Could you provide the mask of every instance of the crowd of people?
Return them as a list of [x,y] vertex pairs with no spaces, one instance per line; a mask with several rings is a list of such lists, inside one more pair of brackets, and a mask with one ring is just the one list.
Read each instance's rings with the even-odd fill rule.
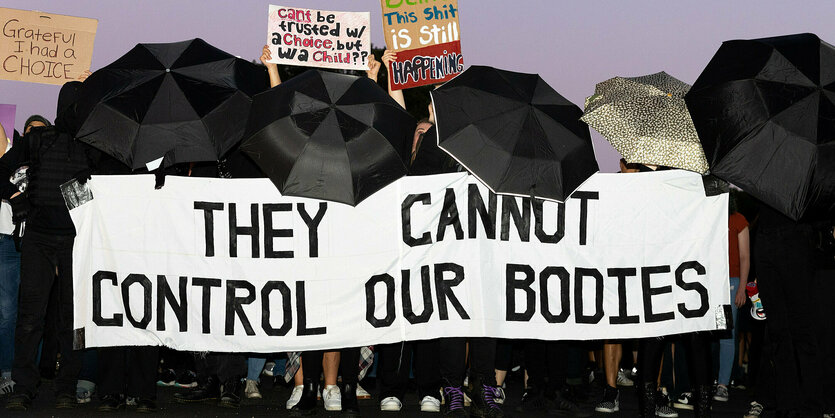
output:
[[[824,296],[835,286],[832,225],[813,225],[794,222],[764,205],[736,209],[737,193],[733,193],[729,210],[729,269],[731,329],[725,332],[705,332],[623,341],[555,341],[484,338],[449,338],[299,353],[184,353],[160,347],[116,347],[73,350],[72,252],[74,228],[57,186],[74,178],[83,180],[90,174],[128,174],[131,169],[75,140],[57,119],[54,125],[36,114],[27,120],[22,135],[7,143],[0,164],[0,297],[0,389],[9,410],[30,409],[42,379],[53,379],[57,408],[72,408],[97,398],[97,409],[108,412],[134,406],[138,412],[154,412],[159,385],[185,388],[174,395],[174,402],[216,402],[219,407],[238,408],[245,399],[261,398],[260,379],[267,374],[294,387],[285,404],[291,415],[309,415],[321,408],[351,416],[361,415],[358,400],[372,397],[360,384],[370,369],[375,369],[380,411],[402,411],[411,375],[415,379],[420,411],[455,416],[503,417],[509,373],[521,365],[523,396],[514,409],[524,412],[556,412],[570,417],[619,412],[622,397],[637,395],[640,416],[677,417],[679,410],[694,410],[697,417],[706,417],[730,399],[729,387],[753,387],[745,396],[753,396],[748,411],[739,411],[745,418],[761,416],[770,407],[783,416],[831,416],[835,411],[835,385],[826,383],[831,372],[832,326]],[[419,121],[414,134],[409,175],[425,175],[464,170],[434,142],[434,121],[431,105],[428,118]],[[220,164],[193,163],[176,168],[179,175],[214,177],[263,177],[258,167],[234,148]],[[757,322],[749,313],[748,283],[756,283],[768,318]],[[67,115],[78,81],[63,86],[58,102],[58,116]],[[373,80],[397,55],[387,50],[379,61],[372,57],[367,76]],[[261,58],[274,88],[281,83],[277,66],[269,62],[270,51],[265,45]],[[665,168],[622,162],[622,173],[659,170]],[[392,99],[406,108],[404,94],[387,86]],[[0,138],[12,137],[13,129],[0,127]]]

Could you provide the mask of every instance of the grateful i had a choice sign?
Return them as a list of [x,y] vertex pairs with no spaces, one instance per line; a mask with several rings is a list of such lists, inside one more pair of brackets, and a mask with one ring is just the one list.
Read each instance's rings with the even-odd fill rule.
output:
[[2,24],[2,34],[0,38],[0,79],[32,82],[59,85],[78,78],[83,72],[90,69],[94,42],[98,20],[31,11],[0,8],[0,24]]

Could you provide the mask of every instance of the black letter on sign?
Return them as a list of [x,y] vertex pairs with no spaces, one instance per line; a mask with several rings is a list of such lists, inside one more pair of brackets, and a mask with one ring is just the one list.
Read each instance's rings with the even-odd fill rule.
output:
[[533,210],[535,222],[535,234],[538,240],[542,243],[550,243],[554,244],[559,243],[564,236],[565,226],[565,205],[562,201],[558,203],[557,228],[553,234],[545,234],[543,225],[544,221],[543,210],[544,202],[539,199],[533,199]]
[[[288,333],[292,326],[292,317],[291,296],[289,287],[283,281],[270,281],[265,284],[261,291],[262,309],[262,328],[268,336],[284,336]],[[270,322],[270,293],[276,289],[280,292],[282,297],[283,319],[283,325],[279,328],[273,328]]]
[[401,270],[402,284],[402,300],[404,316],[411,324],[423,323],[428,322],[434,310],[431,298],[431,276],[429,266],[421,266],[421,286],[423,301],[423,310],[421,314],[415,315],[412,305],[410,287],[410,270]]
[[[513,264],[506,264],[506,320],[523,322],[528,321],[532,318],[535,312],[535,292],[530,288],[535,279],[535,274],[533,268],[527,265]],[[523,290],[526,297],[526,308],[524,312],[520,313],[516,312],[516,302],[515,295],[517,290]],[[524,279],[516,279],[517,273],[524,273]]]
[[[461,283],[464,279],[464,270],[462,266],[452,263],[441,263],[435,265],[434,271],[435,275],[435,283],[439,312],[439,316],[441,320],[449,320],[447,304],[447,298],[449,301],[462,319],[471,319],[456,297],[451,288]],[[455,276],[451,281],[443,278],[444,272],[454,272]]]
[[586,245],[587,237],[588,211],[588,200],[599,200],[599,192],[595,192],[575,191],[571,196],[571,198],[580,199],[580,213],[579,236],[579,245]]
[[[281,211],[286,212],[292,210],[292,204],[288,203],[280,203],[278,204],[263,204],[262,210],[264,219],[264,236],[265,258],[293,258],[293,251],[274,251],[274,238],[281,237],[293,237],[293,229],[273,229],[273,213]],[[257,222],[254,222],[254,228],[257,232]],[[257,240],[252,243],[257,246]]]
[[165,321],[165,302],[167,301],[177,318],[179,325],[179,332],[187,332],[188,307],[186,291],[187,281],[187,277],[181,276],[178,283],[179,297],[179,304],[167,282],[166,276],[162,275],[157,275],[157,330],[162,331],[166,330]]
[[123,322],[123,316],[119,313],[114,314],[112,318],[103,319],[102,314],[101,282],[107,280],[112,282],[115,287],[117,284],[117,276],[115,272],[107,271],[97,271],[93,276],[93,322],[98,326],[122,326]]
[[[574,294],[575,302],[575,310],[576,322],[579,324],[594,324],[599,323],[604,314],[603,309],[603,276],[597,269],[581,268],[575,268],[575,290]],[[595,293],[594,297],[595,305],[595,311],[594,315],[583,315],[583,295],[584,277],[591,277],[595,279]]]
[[522,212],[520,215],[520,210],[516,203],[516,198],[509,196],[502,196],[502,202],[501,225],[501,240],[505,241],[509,241],[510,218],[512,217],[521,241],[528,242],[530,235],[530,199],[526,198],[521,198],[522,206]]
[[496,230],[497,198],[496,194],[488,190],[488,206],[486,209],[477,184],[468,184],[468,228],[469,238],[473,239],[477,238],[477,218],[481,218],[487,239],[496,239]]
[[656,322],[674,319],[674,312],[667,312],[655,314],[652,308],[652,296],[668,293],[672,293],[672,287],[669,285],[656,288],[651,288],[651,274],[670,273],[670,266],[656,266],[644,267],[641,269],[642,277],[643,299],[644,305],[645,323]]
[[686,318],[701,317],[705,315],[709,308],[708,301],[708,291],[701,283],[697,282],[690,283],[684,281],[683,275],[685,270],[691,269],[695,270],[698,275],[704,276],[706,272],[705,267],[696,261],[690,261],[681,264],[677,269],[675,273],[676,281],[677,285],[681,288],[688,291],[693,290],[699,293],[701,304],[699,308],[693,310],[687,309],[684,303],[678,303],[678,311]]
[[[394,281],[393,277],[388,274],[381,274],[373,276],[366,282],[365,286],[366,300],[366,319],[373,327],[378,328],[390,326],[393,322],[395,318],[395,313],[394,300],[395,294]],[[382,319],[375,318],[376,300],[374,288],[377,283],[384,283],[386,290],[386,297],[385,301],[386,313],[386,317]]]
[[[145,275],[139,274],[130,274],[121,285],[121,289],[125,311],[125,315],[130,323],[136,328],[146,329],[152,318],[152,309],[151,305],[152,293],[152,285],[150,281]],[[130,304],[130,294],[129,289],[131,285],[138,282],[143,288],[143,315],[141,320],[137,321],[132,314]]]
[[[570,275],[564,267],[548,266],[540,274],[540,293],[541,313],[548,323],[564,323],[570,315],[570,299],[569,295],[570,283]],[[550,309],[548,287],[547,283],[549,278],[555,275],[560,279],[561,311],[559,315],[555,315],[551,313]]]
[[259,224],[258,209],[258,204],[251,204],[251,227],[239,227],[237,224],[237,212],[235,203],[229,203],[229,245],[230,257],[237,257],[237,237],[240,235],[250,235],[252,243],[252,258],[259,258],[260,252],[258,237]]
[[609,320],[611,324],[622,324],[639,323],[640,319],[638,315],[628,315],[627,297],[626,290],[626,281],[627,277],[635,277],[637,274],[637,268],[610,268],[608,271],[608,277],[618,277],[618,304],[619,308],[617,316],[612,316]]
[[298,281],[296,284],[296,302],[298,322],[297,327],[297,335],[301,336],[308,335],[321,335],[326,333],[326,327],[307,328],[306,313],[305,286],[304,281]]
[[[225,323],[225,335],[234,335],[234,326],[235,316],[239,317],[247,335],[256,335],[241,305],[253,303],[255,299],[255,287],[251,283],[241,280],[229,280],[226,284],[226,302],[227,300]],[[247,290],[248,295],[244,297],[236,297],[236,289],[243,289]]]
[[444,202],[439,222],[436,240],[439,241],[443,240],[446,229],[449,225],[453,226],[456,238],[456,240],[462,240],[464,234],[462,226],[460,222],[458,210],[455,200],[455,196],[454,189],[447,188],[445,192]]
[[202,294],[202,334],[210,334],[210,323],[211,289],[213,287],[221,288],[221,280],[219,279],[194,277],[192,280],[192,285],[204,288],[203,289]]
[[200,202],[196,201],[194,204],[194,210],[204,210],[204,223],[206,247],[206,257],[211,257],[215,255],[214,246],[214,228],[213,211],[218,210],[223,210],[224,205],[223,203],[209,202]]
[[301,203],[297,203],[297,210],[305,223],[308,227],[309,233],[309,257],[314,258],[318,257],[318,227],[324,216],[327,209],[327,202],[320,202],[318,211],[312,219],[305,209],[305,205]]
[[406,197],[401,206],[402,234],[404,243],[412,247],[422,245],[431,244],[432,242],[431,237],[429,232],[425,232],[420,238],[414,238],[411,234],[411,215],[410,210],[413,205],[418,201],[425,205],[431,204],[431,198],[429,193],[424,193],[420,194],[411,194]]

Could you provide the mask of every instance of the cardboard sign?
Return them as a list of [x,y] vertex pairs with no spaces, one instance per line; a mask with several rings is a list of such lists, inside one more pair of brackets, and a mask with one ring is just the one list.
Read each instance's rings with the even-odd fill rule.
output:
[[351,12],[327,11],[270,5],[268,21],[268,42],[272,58],[270,62],[279,64],[354,70],[367,70],[370,51],[370,14],[366,12]]
[[2,36],[0,36],[0,79],[23,81],[60,85],[76,79],[85,71],[90,69],[94,42],[98,20],[92,19],[4,8],[0,8],[0,24],[2,24]]
[[16,105],[8,104],[0,104],[0,124],[3,128],[6,134],[7,140],[12,140],[14,135],[14,128],[16,109]]
[[392,75],[392,89],[396,90],[430,84],[442,83],[452,78],[464,70],[460,45],[457,0],[443,0],[430,3],[405,0],[381,0],[383,27],[388,49],[398,52],[397,59],[389,70]]

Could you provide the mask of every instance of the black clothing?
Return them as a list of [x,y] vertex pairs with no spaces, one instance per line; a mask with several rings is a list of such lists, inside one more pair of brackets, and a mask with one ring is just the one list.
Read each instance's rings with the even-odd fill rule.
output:
[[[462,386],[467,366],[467,338],[463,337],[439,338],[440,358],[440,374],[446,386]],[[469,339],[469,353],[470,377],[473,381],[478,380],[489,386],[496,386],[495,371],[496,338],[478,337]]]
[[101,347],[97,349],[98,357],[98,392],[102,395],[123,395],[150,400],[156,400],[156,391],[157,369],[159,354],[159,346],[132,346],[130,347]]
[[438,367],[439,358],[438,347],[438,340],[423,340],[379,345],[375,347],[379,355],[379,362],[377,368],[377,375],[380,382],[380,399],[393,396],[403,401],[408,384],[409,371],[413,369],[418,391],[418,399],[428,396],[438,398],[441,385]]
[[409,169],[409,175],[427,175],[462,171],[458,162],[437,146],[437,132],[435,126],[433,126],[422,135],[422,139],[419,142],[415,157]]

